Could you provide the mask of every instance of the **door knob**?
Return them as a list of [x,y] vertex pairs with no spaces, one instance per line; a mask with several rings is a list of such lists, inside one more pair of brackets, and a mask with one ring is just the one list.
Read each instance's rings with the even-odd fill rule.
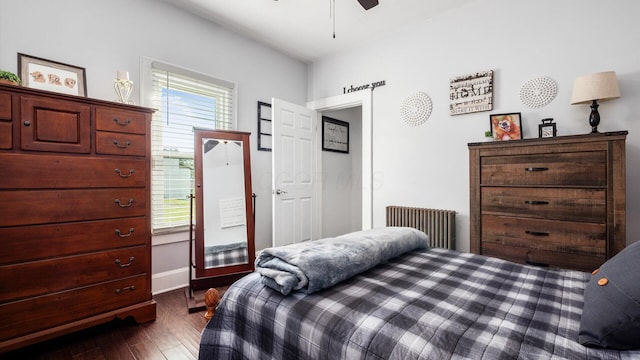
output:
[[288,193],[286,191],[279,189],[278,188],[275,192],[276,195],[284,194]]

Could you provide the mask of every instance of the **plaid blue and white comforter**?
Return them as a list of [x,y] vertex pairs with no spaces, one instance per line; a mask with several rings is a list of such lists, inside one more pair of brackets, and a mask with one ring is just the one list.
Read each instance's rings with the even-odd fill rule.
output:
[[477,255],[433,248],[416,251],[403,255],[325,290],[309,295],[298,293],[285,296],[261,284],[259,274],[253,273],[239,280],[227,291],[214,317],[201,334],[200,359],[349,359],[537,359],[640,359],[640,351],[624,352],[587,348],[576,342],[583,302],[583,290],[590,274],[574,271],[541,269]]
[[227,266],[242,264],[247,264],[249,261],[248,251],[245,243],[240,244],[232,244],[231,246],[205,247],[204,268]]

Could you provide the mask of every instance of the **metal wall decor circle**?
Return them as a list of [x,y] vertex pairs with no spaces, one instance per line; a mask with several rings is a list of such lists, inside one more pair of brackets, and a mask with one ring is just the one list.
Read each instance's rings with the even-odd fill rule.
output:
[[400,107],[400,114],[402,119],[406,124],[414,126],[420,125],[427,121],[431,114],[432,110],[432,102],[428,94],[421,92],[417,92],[410,95],[404,99]]
[[525,82],[520,89],[520,98],[523,104],[531,108],[539,108],[545,106],[554,100],[557,94],[558,87],[556,81],[549,77],[535,77]]

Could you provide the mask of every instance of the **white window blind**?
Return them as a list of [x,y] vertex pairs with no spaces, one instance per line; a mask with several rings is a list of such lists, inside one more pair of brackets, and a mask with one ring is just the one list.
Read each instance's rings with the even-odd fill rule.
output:
[[176,230],[180,230],[189,225],[189,195],[194,193],[194,127],[212,129],[234,129],[234,105],[235,85],[227,82],[154,61],[151,65],[151,94],[149,106],[156,109],[152,122],[152,226],[154,232]]

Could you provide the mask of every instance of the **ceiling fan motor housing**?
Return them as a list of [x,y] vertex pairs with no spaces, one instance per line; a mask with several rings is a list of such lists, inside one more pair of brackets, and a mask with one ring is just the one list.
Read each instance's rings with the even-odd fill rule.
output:
[[358,0],[358,1],[365,10],[368,10],[378,5],[379,4],[378,0]]

